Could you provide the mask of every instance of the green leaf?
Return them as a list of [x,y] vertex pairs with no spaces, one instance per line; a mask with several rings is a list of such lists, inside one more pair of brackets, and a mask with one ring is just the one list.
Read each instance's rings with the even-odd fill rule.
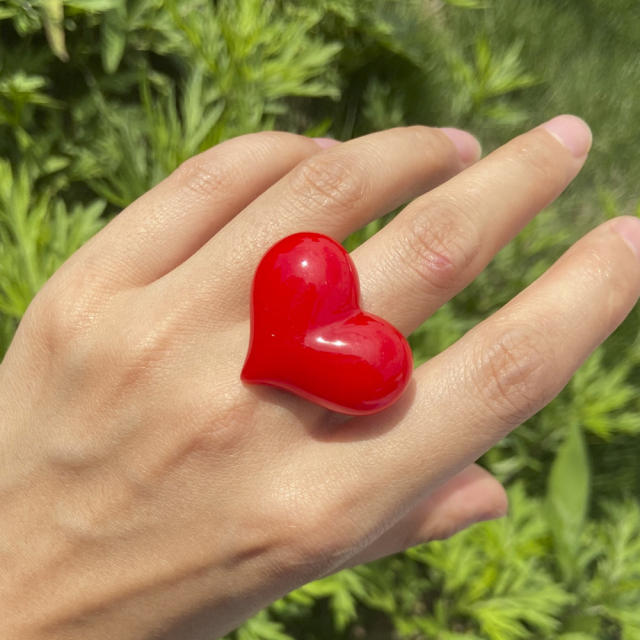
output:
[[65,5],[73,9],[90,13],[98,13],[111,10],[120,6],[122,0],[64,0]]
[[56,173],[54,172],[60,171],[65,168],[69,165],[69,158],[62,156],[52,155],[47,157],[42,166],[42,170],[43,174]]
[[575,549],[584,527],[589,501],[590,473],[588,458],[582,430],[578,423],[574,421],[569,426],[565,440],[559,449],[551,469],[548,485],[546,509],[555,543],[557,547],[558,557],[566,579],[572,579],[575,568]]
[[43,20],[46,36],[52,51],[59,59],[66,62],[69,58],[65,43],[65,35],[63,26],[64,14],[63,0],[42,0]]
[[263,610],[247,621],[237,631],[237,640],[295,640],[289,635],[283,631],[283,625],[270,619],[267,611]]
[[117,9],[112,9],[105,14],[102,20],[101,37],[101,55],[103,67],[106,72],[110,74],[114,73],[118,68],[122,58],[125,49],[127,36],[125,23],[123,19],[122,12]]
[[452,6],[468,9],[484,9],[487,7],[487,3],[479,0],[445,0],[446,3]]
[[320,137],[325,136],[330,129],[332,125],[332,118],[326,117],[313,125],[307,128],[302,134],[309,137]]

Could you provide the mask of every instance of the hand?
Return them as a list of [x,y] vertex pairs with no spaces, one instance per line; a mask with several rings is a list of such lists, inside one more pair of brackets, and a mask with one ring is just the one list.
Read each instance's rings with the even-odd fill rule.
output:
[[0,637],[24,640],[207,638],[224,634],[271,600],[316,577],[451,533],[476,520],[502,515],[507,507],[504,490],[472,461],[557,394],[587,355],[621,322],[640,294],[640,222],[628,217],[607,222],[576,243],[547,273],[505,307],[413,373],[413,384],[395,405],[380,414],[345,421],[297,397],[271,388],[242,385],[240,372],[248,346],[250,284],[257,262],[274,241],[299,230],[318,231],[338,239],[404,202],[414,199],[393,221],[352,254],[360,275],[364,309],[387,319],[407,335],[476,276],[505,244],[579,172],[591,142],[587,127],[577,119],[564,116],[522,135],[475,164],[477,143],[463,132],[414,127],[384,131],[322,150],[312,139],[271,131],[232,139],[194,158],[120,214],[66,262],[33,300],[0,369]]

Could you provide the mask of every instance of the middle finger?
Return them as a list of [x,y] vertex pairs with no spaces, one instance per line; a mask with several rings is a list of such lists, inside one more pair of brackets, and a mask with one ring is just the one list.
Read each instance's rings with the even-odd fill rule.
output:
[[494,256],[496,252],[510,240],[543,208],[556,198],[576,175],[584,163],[591,143],[589,127],[576,116],[562,115],[514,139],[446,183],[414,201],[388,225],[355,251],[353,257],[359,273],[364,307],[367,311],[381,315],[406,334],[410,333],[438,308],[473,280]]

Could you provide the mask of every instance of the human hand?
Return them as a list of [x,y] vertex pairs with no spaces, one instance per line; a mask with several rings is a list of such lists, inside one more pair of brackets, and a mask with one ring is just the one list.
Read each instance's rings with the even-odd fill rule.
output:
[[507,241],[563,190],[585,161],[591,135],[579,120],[564,116],[515,139],[474,165],[475,142],[464,134],[420,127],[392,129],[324,149],[302,135],[268,132],[232,139],[194,158],[119,215],[63,265],[34,299],[0,368],[0,636],[20,640],[207,638],[222,635],[277,597],[316,577],[452,533],[478,519],[500,516],[507,509],[503,487],[472,461],[557,394],[587,355],[622,321],[640,294],[640,222],[626,217],[607,222],[578,242],[538,281],[444,352],[415,370],[411,387],[394,406],[376,415],[337,421],[332,413],[280,390],[241,384],[240,373],[249,341],[249,293],[253,272],[262,255],[277,240],[296,231],[316,231],[341,239],[374,218],[416,197],[392,222],[351,254],[359,270],[364,310],[384,317],[407,335],[476,276]]

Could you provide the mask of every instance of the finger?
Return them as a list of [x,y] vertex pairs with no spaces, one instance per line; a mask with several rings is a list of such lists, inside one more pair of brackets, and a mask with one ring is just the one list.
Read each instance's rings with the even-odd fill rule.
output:
[[370,545],[348,560],[340,569],[354,566],[381,558],[429,541],[445,539],[477,522],[503,517],[507,513],[508,505],[507,495],[502,485],[487,471],[478,465],[474,464],[467,467],[421,501],[395,524]]
[[[548,403],[564,386],[583,360],[621,323],[640,295],[640,220],[625,216],[599,226],[574,245],[547,272],[493,316],[476,326],[453,346],[415,370],[413,393],[407,393],[391,408],[377,415],[353,419],[346,425],[330,425],[307,444],[309,475],[313,459],[320,461],[322,477],[345,478],[344,470],[349,469],[348,479],[335,488],[338,513],[349,512],[349,522],[342,524],[350,532],[374,530],[400,510],[414,505],[426,485],[439,483],[478,458],[504,435]],[[336,532],[341,528],[334,522]]]
[[543,208],[555,199],[575,176],[583,165],[591,143],[591,134],[587,125],[575,116],[564,115],[516,138],[443,185],[413,202],[388,225],[352,254],[360,275],[364,308],[389,320],[403,332],[410,333],[438,308],[473,280],[501,248],[511,239]]
[[168,177],[124,210],[78,252],[74,260],[85,260],[93,271],[119,286],[135,286],[147,283],[162,276],[193,254],[243,208],[301,161],[318,152],[329,143],[325,140],[316,143],[310,138],[283,132],[271,131],[241,136],[224,142],[186,161]]
[[[236,301],[246,313],[248,308],[247,299],[251,277],[260,258],[269,247],[284,236],[300,231],[318,231],[340,240],[370,220],[387,212],[458,172],[480,149],[473,137],[464,132],[415,126],[388,130],[372,134],[341,144],[305,160],[253,202],[214,238],[176,272],[175,287],[181,290],[195,280],[209,292],[208,296],[224,295],[229,307]],[[224,268],[225,282],[221,281],[215,272]]]

